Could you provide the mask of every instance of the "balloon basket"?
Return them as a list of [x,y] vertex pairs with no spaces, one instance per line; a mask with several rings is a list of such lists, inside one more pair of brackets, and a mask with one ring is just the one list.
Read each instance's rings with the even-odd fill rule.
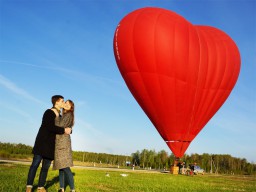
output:
[[176,174],[174,175],[178,174],[179,170],[179,167],[177,166],[171,166],[170,171],[171,174]]

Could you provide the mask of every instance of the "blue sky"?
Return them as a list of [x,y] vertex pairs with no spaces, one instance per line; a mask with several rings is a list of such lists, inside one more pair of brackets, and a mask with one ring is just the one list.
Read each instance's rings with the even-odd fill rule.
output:
[[113,51],[113,38],[114,32],[120,20],[130,12],[143,7],[159,7],[171,10],[181,15],[193,24],[200,25],[209,25],[220,29],[227,33],[236,43],[240,51],[242,61],[241,70],[238,81],[227,101],[193,141],[188,149],[187,154],[195,153],[226,154],[256,162],[256,38],[256,1],[252,0],[129,0],[76,0],[72,1],[52,0],[0,0],[0,120],[0,142],[23,143],[32,146],[41,123],[41,119],[45,110],[51,107],[50,99],[52,95],[61,94],[67,99],[72,99],[76,106],[76,115],[74,131],[72,135],[73,150],[130,155],[131,153],[144,149],[165,150],[171,152],[156,130],[130,93],[120,74],[115,61]]

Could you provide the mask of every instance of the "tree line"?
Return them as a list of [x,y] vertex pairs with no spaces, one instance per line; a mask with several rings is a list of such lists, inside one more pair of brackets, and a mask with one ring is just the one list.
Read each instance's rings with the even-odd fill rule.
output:
[[[110,154],[102,153],[87,152],[77,151],[73,151],[73,160],[76,161],[87,162],[101,164],[109,164],[114,165],[127,166],[127,162],[131,162],[131,156],[119,155]],[[32,147],[30,146],[19,143],[19,144],[8,143],[4,143],[0,142],[0,158],[9,159],[13,159],[17,158],[24,159],[31,159],[33,156],[32,151]]]
[[127,162],[130,162],[131,157],[129,156],[122,155],[118,155],[103,153],[86,152],[78,151],[73,151],[73,158],[75,161],[86,162],[101,164],[104,164],[120,166],[124,167],[127,166]]
[[[134,166],[137,168],[146,169],[169,170],[172,165],[173,165],[175,157],[172,153],[169,153],[164,150],[157,152],[154,150],[143,149],[143,150],[134,152],[130,156],[122,155],[118,155],[102,153],[87,152],[79,151],[73,151],[73,157],[74,161],[87,162],[101,164],[107,164],[124,167],[130,166]],[[245,158],[237,158],[227,154],[209,154],[205,153],[200,155],[195,153],[190,155],[186,154],[180,159],[180,162],[185,162],[187,166],[195,163],[205,170],[205,172],[208,172],[224,174],[241,174],[256,175],[256,164],[252,162],[248,162]],[[11,159],[11,158],[30,159],[32,158],[32,147],[22,144],[4,143],[0,142],[0,158]]]
[[32,153],[32,147],[24,144],[19,143],[19,144],[8,143],[4,143],[0,142],[0,157],[5,159],[14,158],[19,158],[24,159],[32,157],[31,151]]
[[[211,173],[230,174],[241,174],[256,175],[256,164],[252,162],[248,162],[245,158],[237,158],[227,154],[209,154],[205,153],[200,155],[195,153],[190,155],[186,154],[181,158],[179,160],[182,164],[184,161],[187,168],[191,164],[195,164],[195,163],[205,170],[205,172]],[[131,154],[132,160],[133,163],[143,168],[156,169],[169,169],[174,163],[175,157],[171,152],[170,156],[166,151],[163,150],[159,152],[152,150],[143,149],[142,151],[138,151]]]

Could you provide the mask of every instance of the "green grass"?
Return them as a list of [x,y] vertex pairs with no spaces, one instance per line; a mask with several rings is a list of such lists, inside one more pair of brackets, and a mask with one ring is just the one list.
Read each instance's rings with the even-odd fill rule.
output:
[[[150,172],[137,171],[117,170],[87,169],[89,168],[71,168],[74,175],[76,188],[78,192],[132,192],[191,192],[189,191],[203,192],[207,191],[212,192],[217,192],[246,191],[251,192],[256,191],[256,178],[252,176],[236,176],[214,175],[193,176],[173,175],[168,173]],[[25,191],[26,180],[29,167],[28,165],[13,164],[0,162],[0,192],[14,192]],[[50,192],[56,192],[58,189],[58,171],[49,170],[47,181],[47,190]],[[129,175],[126,177],[121,177],[122,172]],[[38,181],[38,171],[35,182],[36,185]],[[105,176],[107,171],[109,173],[110,177]],[[68,186],[66,191],[70,191]]]

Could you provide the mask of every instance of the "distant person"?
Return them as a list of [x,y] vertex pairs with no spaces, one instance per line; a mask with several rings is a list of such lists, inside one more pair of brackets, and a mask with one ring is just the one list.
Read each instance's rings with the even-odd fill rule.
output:
[[[65,175],[67,180],[71,190],[71,192],[75,192],[74,180],[73,175],[70,168],[71,167],[73,166],[72,152],[71,143],[71,139],[70,135],[63,134],[65,135],[56,135],[55,146],[55,151],[53,167],[54,170],[59,170],[59,181],[60,187],[59,192],[64,192],[65,186]],[[63,113],[62,117],[56,117],[55,121],[55,125],[62,127],[73,127],[74,125],[74,105],[73,101],[69,100],[67,100],[63,108]]]
[[189,165],[190,169],[190,173],[191,175],[194,174],[194,170],[196,165],[196,163],[192,164]]
[[181,174],[182,163],[180,161],[177,165],[179,169],[178,174]]
[[185,160],[182,164],[182,173],[180,174],[185,174],[185,169],[186,163]]
[[64,128],[55,125],[55,118],[59,116],[60,110],[64,104],[64,100],[63,96],[59,95],[52,96],[52,101],[53,107],[45,111],[42,119],[42,123],[37,135],[34,146],[32,151],[34,155],[33,160],[28,173],[27,181],[26,192],[32,192],[33,184],[37,169],[42,160],[42,166],[39,177],[38,192],[46,192],[44,187],[51,162],[54,159],[55,141],[56,134],[65,134],[63,133],[70,134],[72,129],[68,127]]

